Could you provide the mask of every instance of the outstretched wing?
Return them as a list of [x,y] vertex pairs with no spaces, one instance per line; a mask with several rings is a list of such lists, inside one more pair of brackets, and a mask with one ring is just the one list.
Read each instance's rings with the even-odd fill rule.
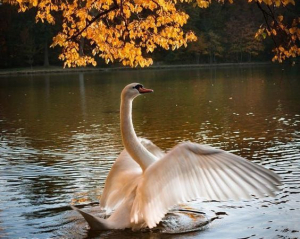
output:
[[266,195],[272,195],[280,183],[280,177],[271,171],[238,156],[219,149],[188,142],[186,142],[175,147],[161,159],[151,165],[144,173],[143,178],[137,189],[137,194],[131,212],[131,221],[135,222],[142,219],[146,221],[147,225],[151,228],[157,225],[171,207],[177,204],[200,198],[211,200],[220,200],[248,198],[252,195],[262,197]]
[[121,204],[126,196],[130,194],[136,184],[134,186],[133,184],[136,180],[142,173],[142,169],[140,167],[131,157],[125,149],[120,153],[120,154],[113,165],[107,177],[102,195],[100,201],[100,206],[108,211],[114,210],[117,206]]
[[[104,208],[109,211],[115,209],[135,188],[138,182],[139,176],[142,175],[142,170],[139,165],[135,162],[126,150],[124,149],[118,157],[112,167],[108,175],[106,180],[104,189],[100,201],[100,206]],[[148,150],[158,158],[160,158],[164,155],[163,151],[149,140],[143,138],[139,138],[144,147]]]

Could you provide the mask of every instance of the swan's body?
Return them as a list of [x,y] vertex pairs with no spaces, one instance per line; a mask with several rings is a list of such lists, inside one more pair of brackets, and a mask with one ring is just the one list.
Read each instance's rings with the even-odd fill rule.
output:
[[279,177],[271,171],[233,154],[207,146],[186,142],[177,145],[166,154],[149,140],[139,139],[136,135],[133,127],[131,115],[132,111],[132,101],[138,95],[153,91],[143,88],[141,84],[133,83],[125,87],[122,92],[120,113],[122,138],[125,148],[121,153],[112,167],[108,175],[100,202],[101,207],[114,213],[107,219],[98,218],[77,209],[84,217],[92,228],[97,230],[130,228],[135,229],[146,227],[152,228],[156,226],[170,209],[177,204],[200,198],[209,200],[248,199],[252,194],[261,197],[273,194],[280,182]]

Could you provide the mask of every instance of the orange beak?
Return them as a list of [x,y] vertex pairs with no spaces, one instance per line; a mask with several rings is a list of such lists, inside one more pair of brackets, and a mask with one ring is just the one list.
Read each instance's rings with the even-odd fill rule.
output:
[[151,89],[147,89],[143,87],[141,87],[138,89],[140,94],[149,93],[153,92],[153,90]]

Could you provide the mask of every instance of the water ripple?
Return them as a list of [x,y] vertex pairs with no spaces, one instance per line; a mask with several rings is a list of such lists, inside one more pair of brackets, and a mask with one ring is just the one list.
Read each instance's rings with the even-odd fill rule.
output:
[[242,69],[242,71],[225,69],[215,70],[215,74],[208,70],[132,72],[94,74],[57,76],[34,76],[29,79],[25,78],[4,80],[0,80],[0,237],[7,238],[171,238],[167,235],[142,233],[129,230],[95,233],[88,230],[84,221],[76,212],[71,211],[68,205],[72,203],[92,212],[99,213],[98,202],[107,175],[114,161],[122,149],[119,125],[119,93],[125,84],[135,79],[155,88],[155,94],[136,101],[134,107],[134,123],[138,135],[148,138],[164,150],[168,150],[178,143],[188,140],[217,147],[242,156],[276,172],[282,177],[283,184],[276,197],[237,202],[198,201],[192,202],[189,206],[206,213],[218,217],[207,230],[181,235],[172,235],[173,238],[300,238],[299,226],[300,216],[300,110],[299,81],[291,81],[289,74],[285,70],[284,80],[276,78],[276,73],[272,79],[266,77],[277,69]]

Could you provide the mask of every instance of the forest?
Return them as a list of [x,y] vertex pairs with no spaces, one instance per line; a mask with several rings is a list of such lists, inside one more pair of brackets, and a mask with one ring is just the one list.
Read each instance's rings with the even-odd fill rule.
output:
[[[196,7],[192,4],[184,3],[180,4],[177,8],[187,13],[189,17],[186,24],[182,27],[185,32],[192,31],[198,37],[191,40],[186,47],[182,46],[170,48],[166,47],[155,46],[155,50],[147,49],[143,54],[144,57],[150,56],[153,60],[153,64],[205,64],[228,63],[255,62],[262,62],[271,61],[274,56],[272,50],[277,44],[273,37],[255,37],[259,29],[266,21],[264,12],[255,1],[251,2],[243,1],[235,1],[234,4],[226,1],[220,4],[218,1],[212,1],[208,8],[202,8]],[[63,59],[59,57],[62,51],[62,47],[58,45],[54,47],[50,47],[57,32],[62,31],[63,24],[63,20],[59,14],[54,14],[55,20],[55,24],[40,21],[36,22],[36,18],[38,11],[35,7],[23,12],[18,12],[18,6],[0,2],[0,68],[28,67],[39,66],[47,66],[52,65],[59,66],[63,65]],[[283,11],[285,19],[291,18],[292,19],[300,15],[299,3],[296,1],[296,5],[286,6]],[[96,56],[93,65],[97,65],[103,67],[107,63],[111,64],[110,58]],[[83,37],[79,41],[79,52],[93,50],[90,44],[86,44]],[[129,63],[119,61],[115,61],[113,66],[124,65],[134,65]],[[299,56],[289,58],[288,62],[297,62]],[[299,47],[299,39],[296,39],[296,43]]]

